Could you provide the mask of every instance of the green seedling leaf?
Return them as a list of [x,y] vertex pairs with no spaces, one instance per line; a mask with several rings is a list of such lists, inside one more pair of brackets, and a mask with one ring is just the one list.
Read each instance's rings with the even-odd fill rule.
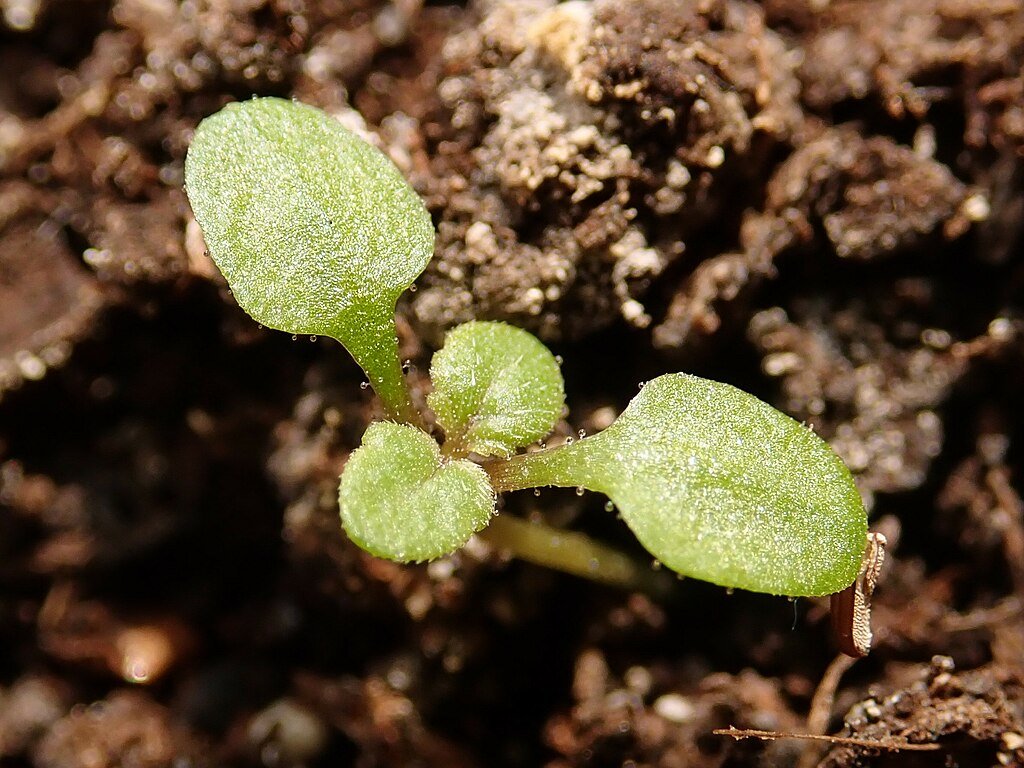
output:
[[824,595],[842,590],[858,576],[867,531],[865,510],[849,471],[828,445],[810,430],[756,398],[734,387],[684,374],[671,374],[649,381],[613,425],[605,431],[572,444],[515,457],[491,473],[498,490],[549,485],[582,487],[607,494],[645,548],[665,565],[682,574],[724,586],[782,595]]
[[432,358],[431,374],[434,390],[427,399],[449,441],[463,448],[483,455],[510,456],[515,450],[543,438],[551,432],[561,415],[565,398],[561,371],[551,352],[533,335],[521,329],[499,322],[469,322],[455,328],[446,335],[444,346]]
[[409,418],[412,414],[398,356],[394,317],[397,299],[423,271],[435,248],[432,221],[418,196],[387,157],[319,109],[274,97],[230,104],[198,125],[185,163],[186,191],[211,255],[243,309],[262,325],[296,334],[325,335],[340,340],[366,372],[392,417]]
[[495,495],[483,468],[467,460],[448,461],[442,458],[438,444],[428,435],[415,427],[388,422],[376,422],[367,429],[360,447],[351,454],[342,474],[339,495],[342,522],[346,532],[354,542],[373,555],[401,562],[430,560],[450,553],[464,544],[472,534],[486,526],[495,510]]

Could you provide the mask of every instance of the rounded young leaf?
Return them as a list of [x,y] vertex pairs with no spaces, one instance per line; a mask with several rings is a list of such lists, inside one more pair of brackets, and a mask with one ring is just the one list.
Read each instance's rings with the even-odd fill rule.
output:
[[564,386],[560,369],[553,355],[538,339],[526,331],[503,323],[476,321],[458,326],[446,335],[443,348],[434,355],[431,365],[431,377],[434,389],[427,399],[448,438],[460,442],[465,448],[483,455],[510,456],[515,450],[543,438],[551,432],[560,417],[564,404]]
[[337,120],[311,106],[276,98],[259,98],[231,104],[199,123],[184,163],[187,194],[212,258],[226,278],[239,304],[259,323],[295,334],[326,335],[338,339],[365,369],[386,405],[404,398],[393,316],[398,296],[412,284],[431,258],[435,241],[432,222],[420,199],[385,155],[342,126]]
[[728,385],[683,374],[671,374],[649,381],[610,428],[576,443],[514,458],[494,479],[498,488],[520,488],[538,485],[579,486],[608,494],[644,547],[668,567],[682,574],[725,586],[784,595],[823,595],[842,590],[858,576],[867,528],[865,510],[849,471],[828,445],[810,430],[760,400]]
[[466,460],[446,461],[441,457],[438,445],[429,435],[414,427],[388,422],[377,422],[370,425],[363,437],[362,445],[352,453],[342,473],[339,494],[342,523],[347,534],[359,546],[374,555],[400,562],[425,561],[449,554],[465,543],[472,534],[486,526],[495,510],[495,496],[486,474],[480,466]]

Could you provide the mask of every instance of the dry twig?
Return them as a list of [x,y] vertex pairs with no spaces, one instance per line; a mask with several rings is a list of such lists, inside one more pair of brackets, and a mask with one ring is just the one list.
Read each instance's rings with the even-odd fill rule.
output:
[[796,739],[827,742],[831,744],[838,744],[890,751],[934,751],[940,749],[940,745],[935,743],[918,744],[909,742],[902,738],[878,739],[834,736],[828,735],[771,731],[752,729],[739,729],[732,726],[726,729],[714,729],[713,734],[729,736],[737,740],[751,738],[756,738],[764,740],[787,739]]

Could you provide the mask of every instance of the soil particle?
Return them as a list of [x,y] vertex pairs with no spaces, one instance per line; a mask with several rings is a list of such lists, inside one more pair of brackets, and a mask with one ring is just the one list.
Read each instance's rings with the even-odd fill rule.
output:
[[654,344],[668,348],[682,346],[691,332],[711,333],[719,329],[721,306],[737,298],[745,290],[778,273],[780,257],[793,250],[828,259],[829,254],[852,260],[868,260],[908,253],[930,236],[954,239],[971,225],[973,206],[986,206],[983,196],[971,196],[945,165],[897,144],[887,137],[865,138],[851,128],[828,129],[801,146],[778,167],[767,184],[764,209],[746,211],[740,231],[741,252],[714,256],[700,264],[677,292],[662,323],[654,329]]
[[821,768],[831,768],[894,765],[948,765],[952,763],[963,766],[1024,765],[1024,681],[1017,672],[992,665],[956,674],[952,659],[936,656],[920,681],[884,696],[871,697],[856,704],[846,715],[844,728],[837,735],[884,740],[894,737],[913,743],[939,743],[942,749],[934,753],[873,753],[860,747],[835,746],[820,764]]
[[1024,593],[1024,503],[1011,480],[1011,471],[1005,462],[1010,440],[997,423],[991,422],[978,436],[975,453],[965,459],[951,471],[936,501],[937,508],[940,514],[939,523],[950,531],[964,551],[972,555],[978,568],[995,567],[1000,563],[1004,565],[1018,594]]
[[596,23],[587,57],[581,65],[584,91],[589,100],[610,104],[624,123],[624,133],[654,140],[672,136],[676,157],[687,164],[713,169],[736,156],[756,161],[752,143],[766,139],[785,140],[801,126],[803,118],[798,102],[799,85],[792,74],[796,58],[777,35],[766,27],[762,10],[754,4],[724,0],[694,4],[650,0],[628,8],[613,2],[598,3],[595,9]]
[[448,111],[449,140],[440,144],[428,178],[417,181],[439,217],[437,255],[412,306],[421,325],[437,329],[477,316],[509,319],[551,338],[579,336],[611,321],[616,314],[640,328],[652,321],[641,300],[653,281],[682,256],[689,235],[701,228],[740,181],[763,167],[766,149],[785,140],[800,123],[795,74],[783,42],[764,26],[760,9],[749,3],[712,3],[699,9],[651,0],[622,13],[616,3],[485,3],[479,24],[451,37],[444,47],[448,75],[438,89]]
[[268,706],[249,721],[247,735],[250,747],[264,765],[286,768],[303,766],[316,759],[323,751],[328,740],[328,731],[325,723],[306,707],[291,699],[279,699]]
[[40,609],[38,620],[38,639],[40,647],[51,657],[63,662],[105,671],[130,683],[141,684],[155,683],[177,665],[196,647],[195,633],[177,617],[146,618],[116,615],[105,603],[80,599],[68,583],[61,583],[53,589]]
[[35,381],[44,377],[49,368],[59,366],[65,362],[75,341],[88,333],[102,301],[97,282],[77,261],[60,229],[52,222],[29,212],[42,201],[25,185],[12,185],[0,192],[0,209],[5,210],[5,221],[0,222],[4,235],[0,240],[0,306],[4,307],[5,320],[0,327],[0,395],[26,381]]
[[20,679],[8,690],[0,690],[0,757],[11,758],[31,750],[37,742],[69,709],[69,693],[58,678],[25,676]]
[[40,768],[113,768],[130,765],[140,768],[161,768],[172,764],[203,765],[201,744],[175,723],[167,709],[138,694],[119,690],[106,699],[74,710],[54,724],[35,750],[33,759]]
[[1009,347],[1016,337],[995,319],[984,335],[959,342],[948,331],[928,323],[928,317],[914,318],[915,306],[928,292],[925,282],[907,277],[868,302],[858,299],[830,308],[827,331],[820,300],[803,300],[792,304],[793,319],[780,307],[762,311],[751,319],[748,334],[762,353],[762,370],[769,376],[781,379],[786,412],[805,420],[827,438],[857,477],[861,490],[869,494],[915,489],[923,483],[933,459],[940,454],[943,444],[942,406],[973,360]]
[[100,279],[107,283],[162,282],[184,273],[190,269],[182,235],[187,220],[184,197],[175,192],[146,203],[129,203],[105,200],[97,204],[90,226],[83,235],[94,245],[83,253],[84,262],[95,269]]
[[[865,2],[851,1],[831,3],[821,12],[805,18],[818,27],[806,40],[806,55],[800,68],[805,100],[815,108],[830,107],[849,100],[871,98],[894,117],[912,116],[923,119],[935,104],[954,99],[973,101],[973,92],[980,84],[1020,82],[1020,64],[1024,55],[1024,13],[1018,3],[1006,0],[939,0],[887,2]],[[966,142],[973,147],[997,137],[977,102],[968,108]]]
[[455,744],[431,731],[423,722],[421,714],[406,693],[383,679],[371,675],[364,680],[348,678],[332,682],[307,679],[299,683],[309,696],[312,690],[333,722],[359,749],[360,758],[359,765],[441,765],[463,768],[474,764],[473,760]]
[[850,129],[829,129],[793,153],[779,168],[768,185],[766,203],[767,213],[785,220],[794,233],[822,232],[838,257],[867,260],[911,249],[924,237],[944,225],[950,233],[960,234],[967,226],[953,219],[967,198],[966,189],[943,164],[883,137],[864,138]]
[[[552,768],[580,765],[617,766],[670,766],[674,768],[727,765],[732,760],[757,757],[766,764],[781,764],[791,761],[796,753],[792,744],[780,743],[734,745],[710,734],[713,729],[744,722],[746,727],[787,730],[799,728],[799,719],[789,709],[777,684],[748,669],[736,675],[711,673],[698,680],[684,668],[673,670],[649,670],[641,666],[628,669],[622,677],[612,674],[601,651],[588,648],[577,659],[573,690],[575,703],[571,711],[551,718],[545,730],[547,741],[561,756],[548,764]],[[665,686],[669,680],[674,680],[675,688]]]
[[966,358],[948,347],[937,349],[924,345],[902,348],[886,336],[885,328],[870,318],[868,307],[857,301],[841,310],[830,309],[827,331],[820,303],[809,302],[793,306],[793,319],[781,308],[766,310],[752,317],[749,335],[763,352],[762,366],[766,375],[781,378],[785,411],[808,422],[830,442],[858,478],[861,488],[870,493],[916,489],[923,481],[931,462],[941,452],[943,436],[942,421],[936,410],[943,404],[951,388],[966,369]]

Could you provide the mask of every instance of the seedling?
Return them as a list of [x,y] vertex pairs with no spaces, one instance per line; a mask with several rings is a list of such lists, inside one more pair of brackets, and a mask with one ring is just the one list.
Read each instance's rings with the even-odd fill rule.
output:
[[372,423],[342,471],[339,493],[341,520],[348,537],[371,554],[401,562],[427,561],[453,552],[477,532],[526,559],[633,586],[645,577],[631,560],[580,535],[530,524],[496,511],[499,493],[557,485],[606,494],[647,551],[672,571],[727,587],[792,596],[833,594],[852,584],[860,573],[866,538],[866,513],[849,471],[824,441],[807,428],[749,394],[728,385],[680,373],[664,375],[646,383],[615,422],[597,435],[534,450],[560,420],[565,402],[561,369],[549,349],[526,331],[498,322],[469,322],[450,331],[432,361],[427,409],[419,408],[400,365],[394,319],[397,299],[425,269],[434,249],[434,229],[422,202],[387,157],[316,108],[273,97],[229,105],[198,126],[186,162],[187,192],[212,257],[230,285],[239,304],[260,324],[292,333],[330,336],[346,346],[383,402],[386,420]]

